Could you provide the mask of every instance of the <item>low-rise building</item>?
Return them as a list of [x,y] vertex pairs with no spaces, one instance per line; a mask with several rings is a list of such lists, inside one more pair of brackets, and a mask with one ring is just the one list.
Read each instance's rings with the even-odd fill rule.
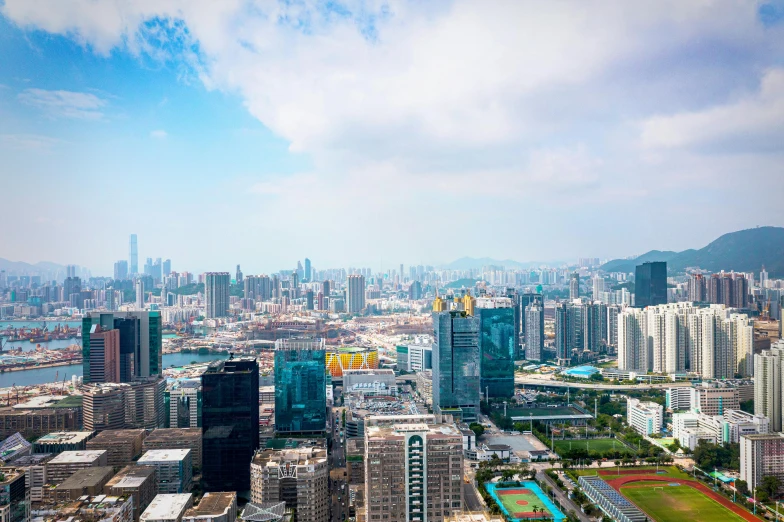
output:
[[110,466],[87,467],[76,472],[59,484],[44,492],[44,496],[58,503],[76,500],[80,497],[85,495],[92,496],[102,495],[104,486],[114,474],[113,468]]
[[170,428],[168,429],[157,429],[151,432],[143,442],[142,449],[144,451],[166,449],[191,449],[192,463],[194,468],[201,469],[202,463],[202,432],[201,428]]
[[107,454],[107,450],[85,450],[83,451],[65,451],[56,456],[46,464],[46,474],[47,484],[54,485],[59,484],[69,477],[75,472],[88,467],[108,466]]
[[0,463],[6,465],[18,458],[25,456],[29,456],[32,452],[32,445],[18,432],[5,439],[0,446]]
[[87,449],[94,450],[98,450],[103,449],[107,451],[108,465],[121,467],[132,463],[142,452],[142,444],[145,438],[147,432],[142,429],[124,429],[120,430],[104,430],[86,443]]
[[144,511],[140,517],[140,521],[145,522],[181,522],[184,515],[188,508],[192,506],[193,501],[191,493],[182,493],[178,494],[158,494]]
[[360,393],[368,395],[376,394],[397,395],[397,385],[394,370],[390,369],[359,369],[357,370],[343,370],[343,387],[344,393]]
[[365,451],[364,442],[364,438],[346,438],[345,451],[348,484],[364,484],[364,476],[365,472],[364,455]]
[[237,496],[236,492],[208,492],[202,498],[197,506],[192,507],[187,510],[182,518],[183,522],[235,522],[237,513]]
[[627,399],[627,423],[639,433],[645,435],[657,434],[661,432],[663,417],[663,406],[654,402],[643,402],[634,398]]
[[58,454],[64,451],[74,451],[85,450],[87,442],[94,437],[96,433],[92,431],[70,431],[66,432],[53,432],[42,436],[33,443],[33,453],[43,453]]
[[142,513],[147,507],[157,494],[157,483],[155,479],[155,468],[151,466],[143,466],[135,465],[125,467],[107,482],[104,487],[104,493],[113,496],[124,496],[133,498],[133,518],[138,521]]
[[46,463],[56,456],[52,454],[33,454],[28,456],[22,457],[14,461],[14,466],[24,470],[26,484],[30,491],[30,500],[33,502],[38,502],[43,500],[43,489],[46,483]]
[[156,471],[157,490],[159,494],[164,493],[173,494],[190,492],[192,483],[192,458],[190,449],[163,449],[161,450],[150,450],[144,453],[136,463],[141,466],[153,466]]
[[14,407],[0,407],[0,439],[6,438],[18,432],[27,438],[38,437],[52,432],[78,430],[82,421],[82,406],[65,408],[37,409],[18,409]]
[[45,502],[37,506],[32,512],[33,520],[44,520],[48,522],[98,521],[103,522],[133,522],[132,499],[124,497],[102,495],[93,496],[83,496],[75,500],[60,503],[52,502]]

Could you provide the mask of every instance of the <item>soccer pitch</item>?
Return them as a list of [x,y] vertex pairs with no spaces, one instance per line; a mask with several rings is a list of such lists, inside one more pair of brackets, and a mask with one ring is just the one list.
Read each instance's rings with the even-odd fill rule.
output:
[[744,518],[734,513],[696,489],[685,485],[671,486],[664,483],[660,485],[632,483],[632,485],[621,487],[621,493],[657,522],[680,522],[686,520],[693,522],[745,522]]
[[561,455],[567,452],[571,449],[585,449],[597,452],[601,454],[607,451],[615,450],[629,454],[634,454],[635,452],[618,440],[614,438],[597,438],[593,439],[564,439],[562,440],[554,439],[555,452]]

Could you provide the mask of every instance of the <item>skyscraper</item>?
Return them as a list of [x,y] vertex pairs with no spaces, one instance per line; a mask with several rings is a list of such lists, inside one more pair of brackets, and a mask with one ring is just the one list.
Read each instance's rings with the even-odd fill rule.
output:
[[525,310],[526,335],[525,342],[525,356],[527,360],[534,361],[541,361],[543,356],[544,346],[544,308],[539,301],[533,301]]
[[311,282],[312,280],[312,270],[311,261],[309,258],[305,258],[304,269],[304,282]]
[[434,340],[432,357],[433,371],[432,385],[433,405],[436,414],[452,414],[466,422],[477,420],[480,398],[479,337],[480,327],[479,317],[472,317],[461,311],[444,311],[442,312],[433,312]]
[[137,234],[131,234],[129,242],[129,264],[130,274],[134,275],[138,274],[138,255]]
[[137,310],[144,310],[144,286],[142,278],[138,278],[135,282],[135,290],[136,300],[135,305]]
[[89,369],[89,378],[85,378],[83,382],[98,383],[112,382],[116,383],[120,382],[120,339],[119,330],[113,328],[105,330],[101,328],[100,324],[92,324],[89,334],[89,353],[90,359],[87,365]]
[[569,365],[571,361],[571,355],[572,347],[570,342],[572,329],[572,313],[571,315],[568,303],[557,303],[555,307],[555,344],[556,358],[559,365]]
[[259,368],[255,358],[230,359],[212,362],[202,376],[203,472],[203,486],[205,491],[250,491],[250,462],[259,444]]
[[644,308],[648,306],[654,306],[667,303],[667,267],[666,262],[646,262],[641,265],[636,266],[635,275],[635,307]]
[[168,277],[171,273],[171,259],[166,259],[163,263],[163,275]]
[[580,297],[580,277],[578,272],[571,273],[570,282],[570,299],[576,299]]
[[347,291],[346,295],[347,301],[347,313],[360,313],[365,307],[365,277],[362,275],[354,274],[347,277]]
[[120,281],[128,279],[128,261],[124,260],[118,260],[114,265],[114,279]]
[[241,284],[243,281],[243,274],[241,270],[239,263],[236,267],[236,271],[235,280],[236,284]]
[[275,428],[277,433],[323,433],[326,428],[326,352],[324,339],[300,338],[280,339],[276,341],[274,361],[275,385]]
[[217,318],[229,316],[229,298],[230,276],[229,272],[207,272],[205,283],[206,318]]
[[503,397],[508,398],[514,396],[514,361],[516,349],[514,335],[514,311],[511,300],[495,300],[479,299],[477,303],[476,314],[480,321],[480,391],[492,397]]
[[82,345],[84,382],[89,384],[91,374],[92,346],[91,339],[93,326],[100,326],[102,332],[117,329],[119,333],[119,382],[130,382],[140,378],[160,376],[162,369],[162,321],[159,311],[134,311],[132,312],[114,312],[110,313],[92,312],[82,319]]
[[[523,357],[522,349],[525,349],[526,329],[526,325],[525,312],[527,307],[534,302],[538,302],[539,306],[543,304],[542,295],[537,293],[524,293],[515,295],[517,302],[515,307],[516,319],[516,324],[517,334],[519,338],[518,343],[520,351],[518,354],[519,359]],[[544,307],[542,306],[542,314],[544,311]]]

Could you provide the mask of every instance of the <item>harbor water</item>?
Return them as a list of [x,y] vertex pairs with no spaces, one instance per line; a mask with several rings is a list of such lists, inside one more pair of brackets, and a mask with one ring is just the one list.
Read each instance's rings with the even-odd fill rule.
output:
[[[70,380],[73,375],[82,376],[82,364],[45,368],[35,368],[27,370],[0,373],[0,388],[7,388],[13,385],[20,386],[28,386],[38,384],[55,382],[56,378],[61,381],[64,377]],[[225,358],[229,355],[220,354],[177,353],[163,354],[163,364],[164,368],[187,365],[193,363],[202,363]]]

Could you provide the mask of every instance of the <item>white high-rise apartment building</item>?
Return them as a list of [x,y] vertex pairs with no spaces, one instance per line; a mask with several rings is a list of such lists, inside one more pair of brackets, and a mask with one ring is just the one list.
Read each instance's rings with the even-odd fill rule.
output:
[[592,278],[593,294],[593,299],[601,301],[604,293],[604,279],[597,275]]
[[627,309],[622,311],[618,319],[618,338],[619,370],[648,371],[671,374],[686,371],[697,372],[705,378],[733,378],[737,373],[746,378],[753,375],[753,322],[744,314],[735,313],[723,305],[712,305],[707,308],[694,307],[691,303],[671,303],[642,309]]
[[360,313],[365,307],[365,277],[362,275],[354,274],[348,276],[347,280],[346,305],[346,309],[348,313]]
[[649,367],[648,356],[648,346],[646,333],[646,314],[644,310],[630,308],[621,312],[618,317],[618,370],[634,371],[646,373]]
[[754,356],[754,400],[755,414],[767,417],[770,421],[771,431],[782,431],[782,382],[784,382],[782,360],[784,356],[784,341],[779,341],[768,350]]

